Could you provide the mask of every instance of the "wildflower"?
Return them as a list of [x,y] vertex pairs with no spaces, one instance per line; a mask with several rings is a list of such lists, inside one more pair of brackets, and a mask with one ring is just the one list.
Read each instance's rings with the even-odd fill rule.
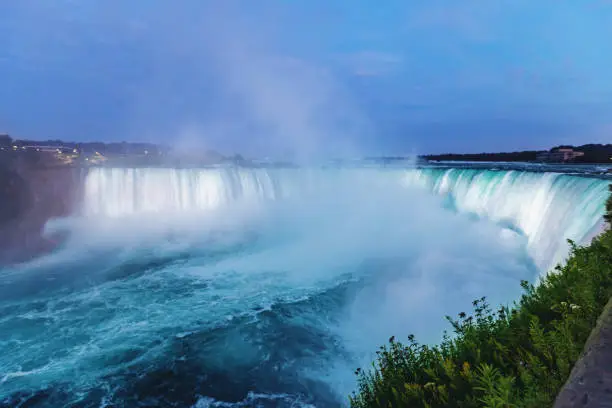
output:
[[468,377],[470,373],[470,366],[469,362],[465,361],[463,364],[462,371],[462,375],[466,377]]

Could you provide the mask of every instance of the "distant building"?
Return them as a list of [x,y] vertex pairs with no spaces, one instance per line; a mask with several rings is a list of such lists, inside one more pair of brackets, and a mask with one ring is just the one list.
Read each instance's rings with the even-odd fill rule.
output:
[[537,161],[548,162],[557,162],[557,163],[574,161],[578,157],[584,156],[585,153],[580,151],[576,151],[571,148],[559,148],[546,152],[542,152],[537,154],[536,159]]

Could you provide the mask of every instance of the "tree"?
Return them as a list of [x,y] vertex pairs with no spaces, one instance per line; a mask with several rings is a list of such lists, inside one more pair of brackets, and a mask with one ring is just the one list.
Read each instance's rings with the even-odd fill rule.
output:
[[606,212],[604,216],[605,221],[611,226],[612,226],[612,183],[609,187],[610,193],[611,193],[606,202],[606,207],[605,205]]
[[7,134],[0,134],[0,146],[5,147],[10,147],[13,141],[11,137]]

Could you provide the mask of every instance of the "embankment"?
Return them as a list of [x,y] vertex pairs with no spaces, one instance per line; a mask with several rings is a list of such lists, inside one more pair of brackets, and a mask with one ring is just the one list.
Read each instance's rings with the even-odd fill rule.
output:
[[42,237],[43,228],[49,219],[69,215],[75,210],[75,206],[81,194],[81,170],[73,168],[52,166],[34,166],[19,160],[0,162],[0,263],[11,263],[25,261],[41,253],[51,250],[56,244],[56,237]]

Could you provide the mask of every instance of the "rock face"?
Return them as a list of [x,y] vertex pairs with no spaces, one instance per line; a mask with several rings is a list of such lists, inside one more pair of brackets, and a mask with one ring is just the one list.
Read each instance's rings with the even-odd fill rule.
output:
[[0,160],[0,263],[4,264],[18,262],[27,260],[34,256],[52,249],[55,244],[54,239],[44,238],[41,234],[46,223],[49,219],[69,215],[76,210],[81,188],[80,170],[66,167],[47,167],[39,165],[34,165],[23,160]]
[[19,217],[24,212],[24,206],[31,200],[26,181],[17,173],[5,165],[0,168],[0,192],[1,196],[0,203],[0,225],[4,225]]
[[612,408],[612,300],[611,298],[601,315],[586,344],[582,357],[577,361],[567,382],[557,397],[554,408],[585,408],[589,407],[606,408]]

